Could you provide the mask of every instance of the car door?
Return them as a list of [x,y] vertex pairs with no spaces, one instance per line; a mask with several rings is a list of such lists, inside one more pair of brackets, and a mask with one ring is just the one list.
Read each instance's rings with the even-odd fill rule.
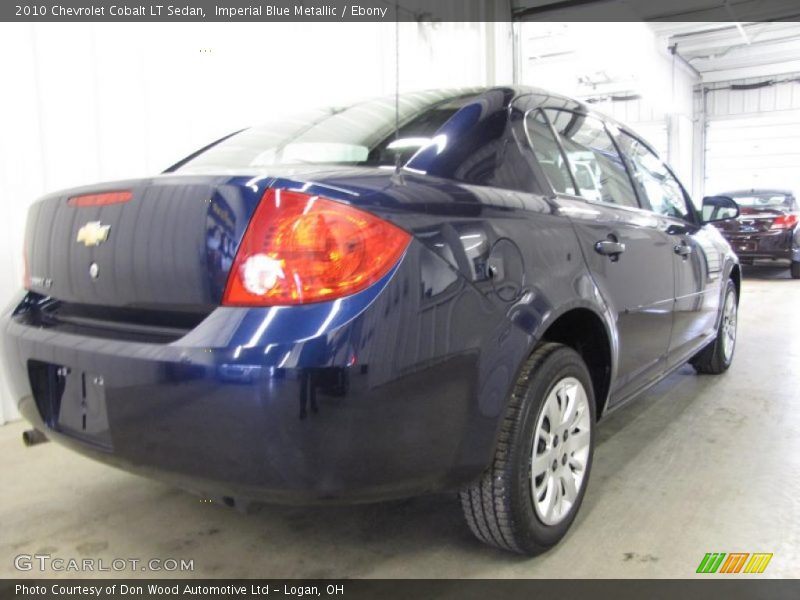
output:
[[639,195],[646,207],[665,220],[673,254],[673,266],[675,274],[675,301],[673,327],[669,350],[668,366],[683,362],[701,347],[715,331],[721,296],[721,256],[713,239],[717,234],[709,226],[703,227],[687,193],[672,172],[645,143],[632,134],[624,131],[617,136],[619,146],[626,157]]
[[[555,200],[561,212],[571,219],[579,239],[589,270],[616,320],[619,340],[617,371],[612,390],[611,402],[623,399],[663,373],[671,329],[674,292],[673,257],[665,224],[653,213],[641,209],[629,175],[613,140],[602,121],[587,114],[563,109],[547,108],[531,111],[526,118],[526,123],[537,160],[557,193]],[[584,189],[575,174],[577,164],[583,171],[581,180],[593,182]]]

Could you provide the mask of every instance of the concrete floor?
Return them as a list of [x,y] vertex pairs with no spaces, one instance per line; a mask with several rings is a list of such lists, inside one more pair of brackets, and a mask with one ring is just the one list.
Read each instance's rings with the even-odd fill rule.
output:
[[[0,488],[0,577],[24,576],[13,569],[14,555],[44,553],[64,558],[194,558],[194,577],[474,577],[497,578],[546,577],[692,577],[705,552],[774,552],[764,576],[800,577],[800,334],[800,281],[790,281],[785,270],[751,268],[743,287],[738,348],[733,367],[724,377],[698,376],[686,366],[639,400],[612,415],[600,426],[593,473],[582,510],[565,541],[545,555],[529,560],[485,548],[471,537],[453,496],[437,496],[370,506],[327,508],[265,507],[255,514],[241,514],[221,506],[205,504],[187,493],[97,464],[50,443],[25,450],[21,443],[22,422],[0,427],[3,484]],[[122,572],[127,577],[145,574]]]

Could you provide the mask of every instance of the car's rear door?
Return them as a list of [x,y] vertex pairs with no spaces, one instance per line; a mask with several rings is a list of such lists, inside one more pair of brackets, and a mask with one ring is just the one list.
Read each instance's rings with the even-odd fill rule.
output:
[[715,235],[710,226],[703,227],[683,187],[671,171],[646,144],[628,132],[620,132],[617,137],[620,149],[627,159],[640,198],[645,207],[666,221],[675,274],[675,304],[674,319],[669,351],[668,366],[684,362],[714,334],[721,298],[721,255],[711,237]]
[[[526,121],[534,153],[557,194],[555,199],[560,211],[572,220],[591,273],[617,323],[619,345],[616,377],[612,391],[612,402],[623,399],[662,374],[671,331],[674,297],[673,256],[664,220],[640,208],[629,174],[613,140],[602,121],[574,110],[547,108],[529,112]],[[575,174],[577,164],[581,169],[590,171],[593,184],[584,190]]]

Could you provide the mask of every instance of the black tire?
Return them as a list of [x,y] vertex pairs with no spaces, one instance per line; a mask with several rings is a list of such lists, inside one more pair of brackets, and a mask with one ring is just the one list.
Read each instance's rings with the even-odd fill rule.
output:
[[[503,420],[493,462],[480,479],[460,493],[461,504],[469,527],[477,538],[486,543],[501,549],[532,556],[547,550],[563,538],[575,518],[583,499],[590,475],[594,448],[595,398],[588,369],[579,354],[567,346],[553,343],[544,343],[537,347],[525,364],[511,394]],[[554,525],[545,524],[538,516],[534,507],[531,486],[532,455],[535,429],[548,396],[556,384],[566,377],[573,377],[583,385],[588,403],[590,420],[588,454],[583,478],[575,500],[560,522]]]
[[792,279],[800,279],[800,261],[793,261],[792,260],[790,270]]
[[[725,354],[723,337],[725,334],[724,328],[725,320],[724,314],[720,317],[720,323],[717,334],[713,342],[708,345],[691,359],[690,363],[699,374],[720,374],[726,371],[730,366],[734,357],[735,343],[728,357]],[[723,313],[727,302],[731,301],[738,306],[738,301],[735,284],[730,278],[727,283],[722,309]]]

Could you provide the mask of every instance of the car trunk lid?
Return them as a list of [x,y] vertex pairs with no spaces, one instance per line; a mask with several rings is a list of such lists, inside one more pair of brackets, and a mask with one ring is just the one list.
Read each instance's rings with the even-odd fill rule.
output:
[[[386,188],[392,171],[377,169],[329,166],[276,168],[268,174],[255,172],[232,175],[163,175],[151,178],[128,180],[77,188],[47,196],[31,206],[26,232],[25,257],[29,290],[86,309],[77,311],[95,317],[98,307],[206,314],[219,306],[238,247],[257,205],[269,187],[288,187],[361,205],[372,193]],[[114,193],[119,201],[97,205],[96,195]],[[135,313],[125,313],[135,321],[143,318]]]
[[[218,303],[241,235],[260,196],[260,188],[237,179],[202,176],[170,176],[117,182],[75,189],[45,197],[31,207],[26,232],[25,258],[30,290],[62,301],[84,305],[187,311],[203,311]],[[123,192],[129,199],[98,205],[92,195]]]
[[785,214],[783,211],[775,209],[741,207],[740,214],[737,219],[720,222],[720,229],[725,232],[733,234],[737,233],[748,234],[769,232],[772,227],[775,220]]

